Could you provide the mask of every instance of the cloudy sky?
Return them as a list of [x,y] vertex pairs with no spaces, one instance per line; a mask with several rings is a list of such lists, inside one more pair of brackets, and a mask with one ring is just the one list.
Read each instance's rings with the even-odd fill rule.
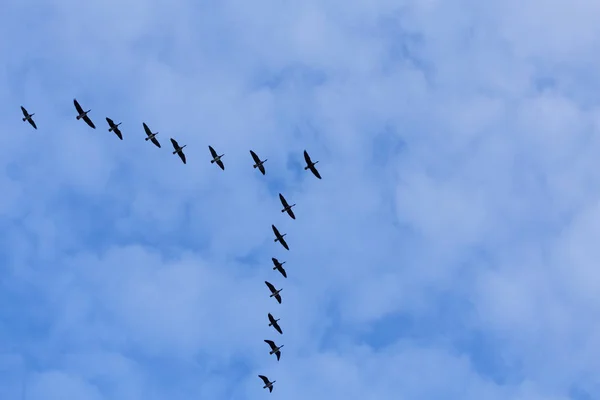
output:
[[[412,0],[200,1],[134,0],[76,1],[5,0],[0,7],[0,394],[2,400],[325,399],[364,400],[586,400],[600,398],[600,212],[599,3],[588,0]],[[98,127],[95,131],[76,119],[72,99],[77,98]],[[318,161],[321,181],[302,168],[304,148]],[[296,221],[280,212],[279,192],[296,205]],[[170,136],[186,146],[187,166],[171,153]],[[267,176],[252,168],[250,148],[266,159]],[[225,172],[210,163],[209,144],[224,154]],[[290,252],[273,242],[272,223],[287,235]],[[161,150],[144,140],[143,122],[158,133]],[[105,116],[122,123],[123,141],[108,131]],[[264,338],[284,345],[280,363],[270,354]],[[20,104],[35,114],[38,131],[21,120]],[[271,256],[286,262],[287,280],[272,270]],[[265,279],[282,289],[283,304],[270,298]],[[272,394],[262,388],[258,373],[277,381]],[[280,319],[283,336],[268,326],[268,312]]]

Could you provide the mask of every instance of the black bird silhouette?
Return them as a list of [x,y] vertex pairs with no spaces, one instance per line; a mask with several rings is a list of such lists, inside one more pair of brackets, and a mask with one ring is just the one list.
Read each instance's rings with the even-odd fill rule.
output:
[[280,295],[279,293],[283,290],[281,289],[277,290],[270,282],[266,281],[265,282],[265,283],[271,292],[271,293],[270,297],[274,297],[280,305],[282,302],[282,300]]
[[282,330],[278,323],[279,319],[275,319],[270,312],[269,314],[268,312],[269,326],[273,326],[275,330],[279,332],[281,334],[283,334]]
[[287,212],[289,216],[293,219],[296,219],[295,215],[292,209],[296,204],[289,205],[285,198],[284,197],[280,192],[279,194],[279,198],[283,207],[285,207],[281,210],[282,214],[283,212]]
[[287,243],[284,238],[285,235],[286,237],[286,234],[281,235],[277,228],[273,225],[272,224],[272,229],[276,237],[277,238],[273,241],[277,242],[279,241],[283,247],[287,250],[289,250],[289,247]]
[[86,123],[89,126],[94,129],[96,129],[95,125],[93,123],[87,114],[92,110],[83,111],[83,109],[79,103],[75,98],[73,101],[78,114],[76,118],[78,120],[83,119]]
[[217,153],[212,146],[208,146],[212,157],[211,163],[216,163],[222,170],[226,169],[224,167],[224,165],[221,159],[224,155],[225,154],[219,155]]
[[28,113],[26,109],[22,106],[21,105],[21,109],[24,116],[23,121],[23,122],[28,121],[37,131],[37,127],[36,124],[32,118],[33,115],[35,115],[35,113],[31,114]]
[[185,146],[187,145],[180,146],[176,140],[172,138],[170,138],[170,140],[172,144],[174,149],[173,154],[178,154],[183,163],[186,164],[186,157],[184,153],[183,152],[183,148],[187,147]]
[[157,139],[156,140],[156,135],[160,132],[152,133],[151,131],[145,122],[144,124],[143,122],[143,127],[147,136],[145,139],[145,141],[146,141],[150,140],[156,147],[161,148],[161,146]]
[[266,172],[263,164],[268,160],[266,159],[261,161],[257,154],[254,151],[250,150],[250,153],[254,161],[253,169],[254,168],[258,168],[260,172],[261,172],[264,176]]
[[277,381],[274,381],[270,382],[268,378],[266,376],[262,375],[258,375],[259,378],[263,381],[265,385],[263,388],[264,389],[268,388],[270,393],[273,389],[273,384]]
[[307,170],[310,169],[310,170],[318,179],[322,179],[318,171],[315,167],[315,166],[319,161],[312,162],[312,161],[309,155],[305,149],[304,151],[304,158],[306,162],[307,166],[303,169]]
[[278,362],[280,359],[281,354],[280,349],[285,346],[284,345],[278,346],[272,341],[270,340],[264,340],[264,342],[268,344],[271,348],[271,350],[269,354],[275,354]]
[[287,275],[285,270],[282,266],[287,262],[279,262],[276,258],[272,258],[272,261],[274,265],[273,270],[277,270],[278,271],[282,274],[284,278],[287,278]]
[[113,132],[118,136],[120,140],[123,140],[122,134],[119,128],[119,125],[121,125],[121,123],[115,124],[113,120],[107,117],[106,116],[106,120],[109,125],[109,132]]

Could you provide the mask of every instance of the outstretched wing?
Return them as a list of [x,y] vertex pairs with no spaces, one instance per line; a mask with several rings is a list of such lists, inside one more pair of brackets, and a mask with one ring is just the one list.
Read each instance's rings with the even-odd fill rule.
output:
[[281,334],[283,334],[282,330],[277,322],[276,321],[272,323],[272,326]]
[[276,292],[276,289],[275,288],[270,282],[266,281],[265,282],[265,283],[271,292]]
[[21,105],[22,114],[23,112],[24,117],[28,117],[28,113],[26,109],[22,106]]
[[120,140],[123,140],[123,137],[121,132],[119,128],[117,127],[116,126],[113,130],[115,134],[119,137]]
[[269,389],[270,394],[273,390],[273,386],[270,386]]
[[285,249],[289,251],[289,248],[287,243],[283,237],[282,236],[279,240],[282,245]]
[[272,349],[276,348],[276,346],[274,342],[270,340],[264,340],[264,342],[268,344]]
[[260,375],[257,376],[263,381],[265,385],[267,385],[271,382],[269,380],[266,376]]
[[95,125],[94,124],[91,120],[86,114],[83,118],[83,119],[88,125],[89,126],[94,129],[96,129]]
[[282,352],[279,351],[275,352],[275,354],[278,362],[280,359],[281,353]]
[[261,174],[265,175],[266,171],[265,172],[265,168],[263,164],[260,164],[258,167],[258,168],[261,173]]
[[260,159],[254,151],[250,150],[250,153],[255,163],[255,164],[259,164],[260,163]]
[[224,162],[223,164],[222,160],[219,159],[216,163],[222,170],[226,169],[224,167]]
[[143,127],[147,136],[151,136],[152,134],[151,130],[149,128],[144,121],[143,126]]
[[278,269],[281,274],[282,274],[284,278],[287,278],[287,275],[285,269],[281,266],[280,266],[276,269]]
[[110,118],[106,117],[106,120],[110,127],[113,128],[114,128],[115,125],[113,120]]
[[278,266],[280,264],[279,260],[273,257],[272,256],[272,261],[275,266]]
[[304,150],[304,156],[305,162],[308,164],[306,165],[310,165],[312,162],[310,157],[306,150]]
[[314,165],[310,166],[310,169],[313,174],[319,179],[322,179],[320,174]]
[[209,150],[213,159],[217,157],[218,157],[218,155],[212,146],[209,145]]
[[292,209],[290,208],[288,209],[287,210],[288,215],[293,219],[296,219],[295,215]]
[[180,151],[178,154],[184,164],[186,164],[186,157],[184,153],[182,152],[184,151]]
[[153,144],[159,148],[161,148],[161,146],[157,139],[155,138],[157,137],[155,137],[151,139],[151,141]]
[[275,235],[278,239],[282,237],[281,236],[277,228],[273,225],[272,224],[272,229]]
[[281,304],[282,302],[281,296],[278,294],[274,296],[278,303]]
[[29,120],[28,118],[28,122],[35,128],[33,129],[37,129],[36,123],[34,122],[32,118],[31,118]]
[[73,100],[74,104],[74,105],[79,115],[83,113],[83,109],[82,108],[76,99]]
[[281,193],[279,193],[279,198],[284,208],[286,208],[290,205],[288,203]]
[[172,138],[170,138],[170,140],[174,149],[176,150],[179,149],[179,145],[177,141]]

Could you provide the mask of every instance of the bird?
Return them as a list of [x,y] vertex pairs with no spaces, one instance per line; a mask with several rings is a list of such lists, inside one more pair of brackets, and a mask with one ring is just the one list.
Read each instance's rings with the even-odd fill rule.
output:
[[113,120],[107,117],[106,116],[106,120],[110,127],[108,131],[111,132],[111,131],[115,133],[119,138],[121,140],[123,140],[123,137],[121,132],[119,128],[118,128],[121,123],[115,124]]
[[266,281],[265,282],[265,283],[271,292],[271,293],[270,297],[274,297],[277,301],[280,305],[282,301],[280,294],[279,293],[283,290],[281,289],[277,290],[270,282]]
[[23,122],[28,121],[37,131],[37,127],[36,124],[32,118],[33,115],[35,115],[35,113],[31,114],[28,113],[26,109],[22,106],[21,105],[21,109],[24,116],[24,118],[22,118]]
[[217,155],[217,153],[212,146],[209,145],[209,150],[213,158],[211,161],[211,163],[216,163],[222,170],[226,169],[224,167],[224,165],[221,159],[224,155],[225,154]]
[[87,115],[91,110],[83,111],[83,109],[79,103],[75,98],[73,101],[78,114],[76,118],[78,120],[83,119],[86,123],[89,126],[94,129],[96,129],[95,125]]
[[272,258],[272,261],[274,265],[273,270],[277,270],[282,274],[284,278],[287,278],[287,275],[285,269],[281,266],[287,262],[283,261],[285,262],[279,262],[276,258]]
[[269,314],[268,312],[269,326],[273,326],[275,330],[279,332],[281,334],[283,334],[282,330],[278,323],[279,319],[275,319],[270,312]]
[[184,153],[183,152],[183,148],[187,147],[185,146],[187,145],[179,146],[179,145],[177,141],[172,138],[170,138],[170,140],[172,144],[174,149],[173,154],[178,154],[183,163],[186,164],[186,157]]
[[310,170],[318,179],[322,179],[318,171],[315,167],[315,166],[319,161],[312,162],[312,161],[306,150],[304,150],[304,158],[306,162],[307,166],[303,168],[306,170],[310,169]]
[[161,146],[157,139],[156,140],[156,135],[160,132],[152,133],[151,131],[145,122],[143,123],[143,127],[147,136],[145,139],[145,141],[146,141],[150,140],[156,147],[161,148]]
[[263,388],[264,389],[269,389],[269,392],[272,392],[273,388],[273,384],[277,381],[274,381],[270,382],[268,378],[266,376],[262,375],[258,375],[259,378],[263,381],[265,385]]
[[289,205],[285,198],[284,197],[280,192],[279,194],[279,198],[283,207],[285,207],[281,210],[282,214],[283,212],[287,212],[289,216],[293,219],[296,219],[295,215],[292,209],[296,204]]
[[261,161],[257,154],[254,151],[250,150],[250,153],[254,161],[253,169],[254,168],[258,168],[262,175],[265,175],[266,172],[263,164],[268,160],[266,159]]
[[280,359],[281,354],[280,349],[285,346],[284,345],[278,346],[272,341],[270,340],[264,340],[264,342],[268,344],[271,348],[271,350],[269,354],[275,354],[278,362]]
[[285,235],[286,237],[286,234],[281,235],[277,228],[273,225],[272,224],[272,229],[276,237],[274,241],[276,242],[279,241],[283,247],[287,250],[289,250],[289,247],[287,243],[284,238]]

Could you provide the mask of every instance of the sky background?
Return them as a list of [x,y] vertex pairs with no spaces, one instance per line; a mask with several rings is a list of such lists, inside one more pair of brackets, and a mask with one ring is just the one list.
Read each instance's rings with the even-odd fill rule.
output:
[[[409,0],[203,1],[131,0],[79,1],[3,0],[0,13],[0,400],[326,399],[361,400],[587,400],[600,398],[600,213],[599,2],[584,0]],[[72,100],[76,97],[98,127],[95,131],[76,119]],[[304,148],[318,161],[322,181],[302,169]],[[171,153],[170,136],[186,146],[187,166]],[[278,192],[295,204],[296,221],[281,213]],[[225,172],[210,164],[208,144],[224,154]],[[144,140],[142,121],[159,134],[160,150]],[[287,235],[290,252],[273,242],[272,223]],[[253,168],[249,149],[266,159],[266,177]],[[108,131],[105,116],[122,123],[123,141]],[[280,363],[270,354],[264,338],[284,345]],[[21,121],[20,104],[35,114],[38,130]],[[282,288],[282,305],[270,298],[265,279]],[[287,280],[272,270],[271,256],[286,262]],[[281,319],[282,336],[268,326],[268,312]],[[277,381],[272,394],[263,389],[258,373]]]

